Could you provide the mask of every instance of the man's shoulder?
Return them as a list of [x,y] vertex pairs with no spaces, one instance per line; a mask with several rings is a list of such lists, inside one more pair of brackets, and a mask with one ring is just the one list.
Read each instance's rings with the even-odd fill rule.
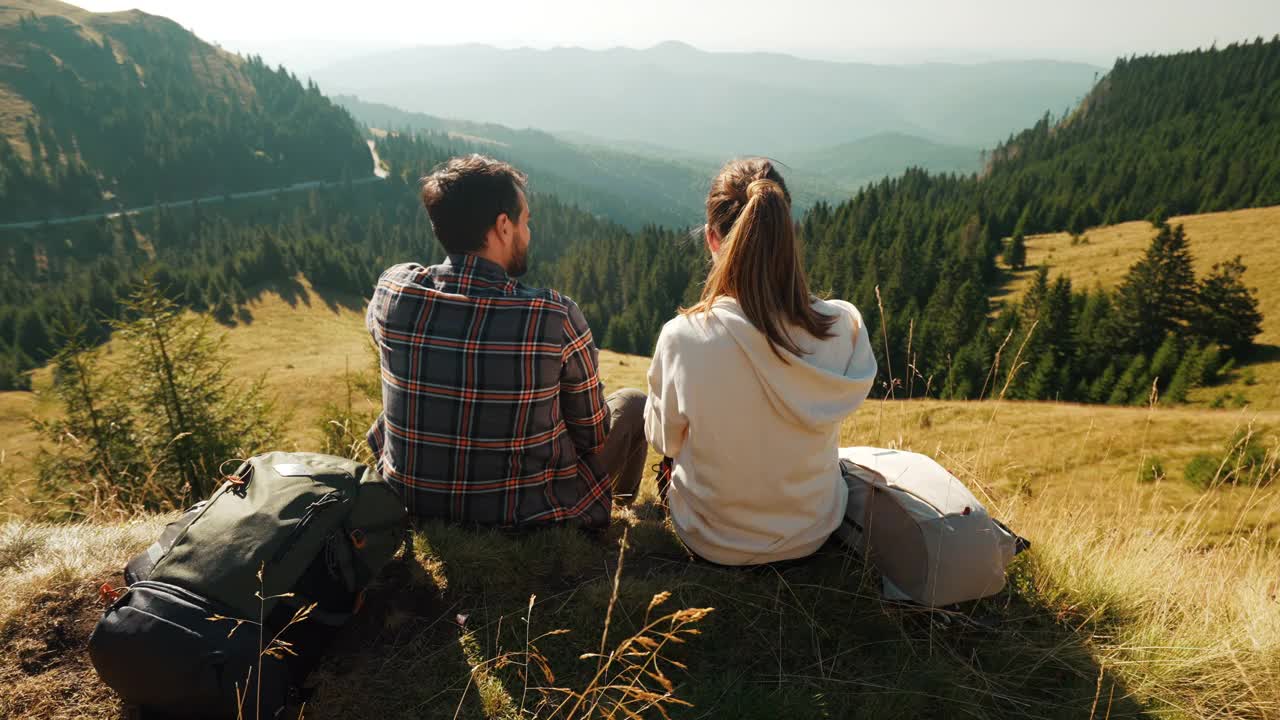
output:
[[565,313],[567,315],[580,314],[580,310],[574,300],[568,296],[552,288],[533,287],[520,283],[516,286],[515,295],[520,298],[545,304],[551,310]]
[[430,275],[432,268],[412,261],[391,266],[383,271],[378,281],[378,286],[386,283],[399,285],[410,283],[417,284]]

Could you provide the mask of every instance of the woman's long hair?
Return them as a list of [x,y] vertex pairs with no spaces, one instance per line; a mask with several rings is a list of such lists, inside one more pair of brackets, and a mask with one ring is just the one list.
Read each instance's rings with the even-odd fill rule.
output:
[[720,296],[734,297],[751,323],[765,335],[772,351],[786,362],[778,347],[797,355],[804,353],[788,333],[787,325],[800,327],[816,338],[825,339],[835,335],[830,329],[837,319],[814,309],[792,220],[790,195],[783,179],[769,160],[762,158],[731,160],[714,180],[707,198],[707,223],[721,237],[721,245],[698,303],[680,311],[684,314],[708,312]]

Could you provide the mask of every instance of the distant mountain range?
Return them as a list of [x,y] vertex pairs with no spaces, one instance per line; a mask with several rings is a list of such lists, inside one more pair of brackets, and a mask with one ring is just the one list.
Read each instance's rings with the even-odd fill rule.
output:
[[[531,129],[516,130],[499,124],[450,119],[369,102],[347,95],[337,95],[333,99],[368,127],[395,132],[410,131],[434,135],[433,141],[459,152],[480,152],[510,161],[531,174],[534,187],[634,229],[650,223],[677,226],[701,222],[704,200],[712,176],[731,155],[696,154],[640,142],[617,142],[580,133],[559,135]],[[897,174],[911,165],[937,172],[971,173],[979,169],[979,150],[939,144],[920,137],[891,133],[885,133],[841,145],[780,158],[798,212],[818,201],[838,202],[853,194],[861,185]]]
[[972,65],[934,64],[891,66],[817,61],[770,53],[711,53],[675,42],[643,50],[528,49],[504,50],[478,45],[405,49],[349,60],[315,71],[312,76],[329,91],[443,117],[496,123],[515,128],[536,128],[571,137],[577,133],[608,140],[668,147],[697,156],[771,155],[787,162],[792,155],[817,152],[886,133],[922,138],[933,143],[978,149],[992,146],[1013,132],[1032,124],[1048,111],[1063,112],[1087,93],[1102,69],[1088,64],[1048,61],[997,62]]

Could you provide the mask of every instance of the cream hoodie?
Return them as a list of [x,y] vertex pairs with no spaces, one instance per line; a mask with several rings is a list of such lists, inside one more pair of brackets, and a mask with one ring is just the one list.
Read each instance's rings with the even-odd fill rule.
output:
[[720,298],[708,313],[674,318],[663,326],[649,372],[645,427],[647,439],[657,452],[675,459],[668,499],[673,524],[681,540],[700,557],[726,565],[755,564],[803,557],[815,551],[838,526],[844,514],[848,495],[837,457],[840,423],[866,399],[878,369],[860,313],[848,302],[815,300],[814,307],[824,314],[837,316],[833,337],[820,341],[801,329],[791,329],[790,336],[807,354],[797,357],[780,349],[791,363],[779,359],[733,298]]

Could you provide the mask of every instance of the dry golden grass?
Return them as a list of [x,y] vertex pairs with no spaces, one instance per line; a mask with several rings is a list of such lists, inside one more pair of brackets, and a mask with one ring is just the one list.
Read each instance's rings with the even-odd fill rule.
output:
[[[1095,512],[1119,522],[1133,520],[1133,506],[1118,502],[1120,495],[1142,504],[1141,520],[1156,525],[1181,521],[1192,508],[1195,525],[1214,538],[1257,528],[1263,535],[1280,541],[1280,488],[1266,489],[1224,487],[1206,495],[1183,480],[1184,466],[1199,452],[1221,452],[1235,432],[1251,427],[1280,430],[1280,412],[1231,411],[1184,407],[1145,409],[1058,403],[1004,402],[972,403],[930,400],[903,402],[870,402],[845,423],[841,444],[902,447],[931,455],[990,496],[1021,496],[1054,505],[1086,502],[1095,507]],[[1140,484],[1137,473],[1144,459],[1159,459],[1167,474],[1163,480]],[[1275,448],[1277,437],[1264,431],[1263,445]]]
[[[1020,576],[1021,592],[1055,610],[1084,638],[1099,669],[1100,694],[1104,672],[1114,671],[1124,682],[1126,692],[1172,718],[1280,717],[1280,488],[1222,487],[1206,494],[1181,481],[1182,465],[1207,445],[1217,451],[1240,429],[1276,426],[1280,413],[1171,408],[1116,408],[1065,404],[998,402],[981,404],[926,401],[869,404],[846,422],[841,442],[909,448],[933,456],[962,478],[995,512],[1032,541],[1034,550]],[[1138,480],[1142,460],[1158,456],[1171,476],[1151,482]],[[1269,464],[1280,463],[1280,445],[1273,434],[1266,438]],[[1113,698],[1102,696],[1096,714],[1102,717]]]
[[52,718],[118,717],[117,703],[111,692],[98,681],[85,653],[88,636],[100,612],[99,588],[101,584],[122,585],[121,570],[126,559],[154,540],[164,523],[149,516],[131,522],[106,525],[36,525],[12,523],[0,525],[0,582],[6,590],[0,594],[0,650],[5,660],[0,661],[0,717]]
[[1142,698],[1158,698],[1168,716],[1198,718],[1280,718],[1280,555],[1272,543],[1261,542],[1256,534],[1241,531],[1210,547],[1190,517],[1164,524],[1126,521],[1126,517],[1143,518],[1147,501],[1118,492],[1107,499],[1115,506],[1102,511],[1098,502],[1052,503],[1043,501],[1011,507],[1005,516],[1018,527],[1036,528],[1038,548],[1029,558],[1028,590],[1073,617],[1081,631],[1089,634],[1094,657],[1101,669],[1116,670],[1125,680],[1128,692]]
[[47,399],[30,392],[0,392],[0,516],[11,514],[25,514],[26,508],[20,507],[22,497],[30,486],[29,479],[41,441],[33,427],[30,417],[51,417],[56,411],[56,406]]
[[235,375],[248,379],[264,377],[268,394],[276,398],[277,408],[288,415],[284,449],[314,450],[319,442],[324,407],[329,403],[346,404],[345,372],[364,372],[372,363],[371,342],[364,325],[363,311],[351,307],[361,302],[354,298],[344,298],[345,305],[330,305],[304,286],[304,291],[292,306],[274,294],[265,294],[247,304],[252,321],[229,329],[225,335],[225,350],[232,361],[231,370]]
[[[346,372],[364,373],[373,361],[370,342],[357,298],[338,298],[339,303],[327,303],[305,284],[292,305],[275,293],[265,293],[247,305],[252,320],[225,331],[225,349],[231,360],[230,372],[246,381],[264,377],[268,395],[275,399],[277,409],[287,417],[282,449],[312,451],[319,449],[326,406],[331,403],[344,407],[347,400]],[[51,418],[57,411],[57,403],[48,391],[53,376],[47,367],[33,374],[33,392],[0,392],[0,515],[28,515],[31,508],[17,499],[31,489],[30,477],[41,440],[31,426],[31,417]],[[648,360],[604,351],[601,356],[602,371],[610,390],[625,387],[644,388]]]
[[[1176,217],[1169,219],[1171,225],[1181,224],[1185,227],[1191,251],[1195,257],[1197,273],[1202,275],[1210,270],[1213,264],[1241,255],[1247,267],[1245,281],[1252,287],[1256,287],[1264,320],[1257,342],[1262,345],[1280,346],[1280,206]],[[1140,258],[1156,231],[1148,222],[1139,221],[1089,229],[1084,235],[1089,242],[1072,245],[1069,233],[1057,233],[1027,237],[1027,269],[1016,273],[995,301],[1000,302],[1016,299],[1022,295],[1040,265],[1048,266],[1051,278],[1060,275],[1069,277],[1078,291],[1098,286],[1110,289],[1119,284],[1131,265]],[[1208,404],[1224,393],[1243,394],[1255,409],[1280,410],[1280,362],[1271,359],[1273,351],[1266,361],[1254,363],[1225,386],[1199,389],[1189,396],[1194,404]]]

